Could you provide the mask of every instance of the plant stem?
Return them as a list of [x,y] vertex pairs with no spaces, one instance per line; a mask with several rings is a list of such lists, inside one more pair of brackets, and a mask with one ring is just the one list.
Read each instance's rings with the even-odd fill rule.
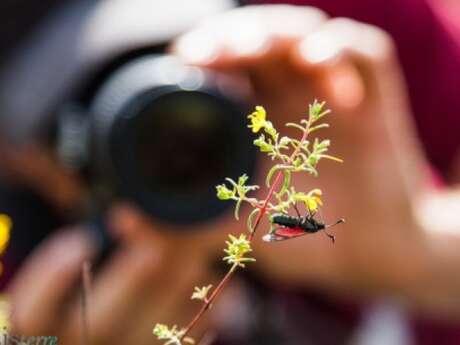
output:
[[[180,339],[183,339],[187,336],[204,314],[210,307],[219,294],[231,279],[238,267],[237,263],[233,265],[223,278],[207,300],[205,300],[201,308],[185,329]],[[263,203],[260,207],[260,211],[253,226],[249,235],[248,240],[251,243],[258,227],[267,210],[267,207],[270,200],[279,184],[283,174],[280,170],[276,176],[272,185],[271,186]],[[307,138],[311,122],[309,119],[298,146],[294,150],[290,157],[289,156],[288,164],[292,164],[292,163],[299,152],[303,143]]]
[[288,162],[290,164],[292,164],[295,158],[301,149],[301,148],[303,144],[307,138],[311,124],[311,120],[309,116],[309,118],[306,127],[304,131],[301,139],[299,142],[299,144],[295,149],[291,155]]
[[[204,303],[201,308],[189,324],[185,329],[181,339],[185,338],[194,327],[201,318],[205,312],[209,309],[211,305],[221,291],[231,279],[235,272],[238,266],[237,264],[234,264],[227,273],[214,290],[211,295]],[[251,243],[257,228],[266,211],[267,206],[269,201],[281,179],[282,173],[283,172],[279,172],[276,177],[266,197],[258,215],[255,222],[253,229],[250,234],[248,239]]]
[[249,242],[252,242],[252,240],[255,234],[259,224],[266,212],[267,207],[268,203],[272,196],[279,183],[282,176],[283,175],[281,171],[279,171],[276,176],[272,186],[271,186],[262,206],[254,224],[254,226],[248,237]]
[[82,279],[83,287],[82,285],[81,308],[81,345],[88,345],[89,343],[90,332],[89,321],[89,311],[91,287],[92,283],[91,264],[89,261],[85,261],[82,266]]
[[[211,295],[204,303],[201,308],[192,320],[185,329],[181,339],[185,338],[194,327],[201,318],[205,312],[209,309],[211,305],[221,291],[231,279],[235,272],[238,266],[237,264],[234,264],[227,273],[214,290]],[[283,172],[279,172],[276,177],[273,184],[272,184],[261,208],[252,230],[248,238],[251,243],[254,236],[258,226],[266,211],[267,206],[269,201],[281,179],[282,173]]]
[[186,328],[181,338],[185,338],[205,312],[209,309],[215,299],[223,288],[231,278],[236,271],[237,266],[236,262],[230,269],[214,290],[211,295],[204,303],[199,311]]

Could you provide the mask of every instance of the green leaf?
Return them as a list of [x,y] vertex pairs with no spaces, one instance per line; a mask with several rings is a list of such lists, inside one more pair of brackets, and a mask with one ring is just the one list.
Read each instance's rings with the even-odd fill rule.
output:
[[272,152],[274,148],[271,142],[266,142],[263,134],[261,136],[253,141],[254,145],[260,148],[260,151],[265,153],[266,152]]
[[312,123],[318,120],[327,114],[331,112],[327,109],[323,111],[323,108],[325,104],[325,102],[321,102],[321,103],[316,100],[314,100],[313,104],[309,105],[309,118],[311,122]]
[[279,145],[280,147],[287,148],[287,146],[291,141],[290,137],[284,136],[280,139]]
[[277,192],[278,197],[279,196],[282,196],[288,189],[290,185],[291,177],[291,172],[288,170],[284,169],[282,170],[283,174],[283,182],[282,187],[281,187],[279,192]]
[[303,171],[305,171],[315,176],[315,177],[318,176],[318,172],[316,168],[312,166],[306,166],[308,167],[304,167]]
[[251,259],[245,257],[246,254],[252,251],[251,244],[249,240],[247,239],[245,234],[241,234],[238,238],[230,234],[229,237],[230,241],[226,241],[227,247],[223,251],[228,255],[223,258],[224,262],[225,261],[229,264],[236,265],[244,267],[243,262],[251,262]]
[[341,159],[334,156],[328,155],[321,155],[322,159],[323,158],[329,159],[335,161],[339,163],[341,163],[345,162]]
[[310,105],[309,106],[309,115],[313,117],[316,116],[318,116],[322,111],[323,105],[324,107],[325,102],[319,102],[315,99],[313,103]]
[[231,199],[234,195],[234,191],[229,190],[225,185],[226,184],[223,184],[216,186],[217,194],[217,198],[221,200],[227,200]]
[[271,180],[274,173],[281,169],[282,169],[282,165],[278,164],[276,165],[275,165],[271,168],[266,177],[266,186],[269,187],[270,187],[271,183]]
[[276,141],[278,137],[278,133],[276,129],[275,129],[273,125],[270,121],[267,121],[265,122],[264,131],[272,137],[274,141]]
[[246,174],[244,174],[240,176],[238,180],[238,185],[240,186],[244,186],[244,185],[248,179],[248,175]]
[[177,326],[175,324],[174,326],[170,328],[166,325],[157,323],[154,328],[153,330],[153,334],[160,340],[167,340],[165,344],[181,344],[180,340],[184,332],[184,330],[178,330]]
[[239,211],[242,203],[242,199],[240,199],[236,202],[234,214],[236,220],[239,220]]
[[328,139],[324,139],[326,140],[323,140],[317,144],[317,150],[322,152],[318,152],[321,153],[327,151],[327,150],[330,146],[331,141]]
[[310,142],[308,141],[306,141],[302,144],[301,149],[301,150],[307,153],[308,155],[312,153],[311,152],[309,148]]
[[305,130],[306,129],[298,124],[294,123],[286,123],[286,125],[284,126],[289,127],[293,127],[298,129],[302,131],[303,133]]
[[329,126],[329,124],[325,123],[318,125],[310,128],[309,133],[311,133],[320,129],[324,128],[328,128]]
[[307,162],[308,160],[308,158],[304,153],[300,152],[298,154],[298,158],[301,162],[302,163]]
[[200,288],[195,286],[194,291],[191,297],[192,300],[195,299],[206,301],[208,294],[213,285],[207,285],[209,286],[204,286]]
[[297,158],[294,160],[293,164],[295,168],[299,168],[303,162],[302,160],[302,156],[304,156],[303,154],[299,153]]
[[256,259],[255,258],[251,258],[247,257],[249,258],[242,258],[241,257],[240,262],[256,262]]
[[249,231],[252,232],[254,231],[253,226],[253,219],[260,211],[260,209],[258,208],[254,208],[249,215],[247,221],[247,226]]
[[236,182],[232,179],[227,177],[227,178],[224,179],[229,182],[233,187],[237,187],[238,186]]

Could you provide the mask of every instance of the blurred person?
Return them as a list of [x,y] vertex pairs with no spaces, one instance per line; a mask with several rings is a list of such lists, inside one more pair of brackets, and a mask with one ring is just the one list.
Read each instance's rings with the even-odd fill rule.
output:
[[[334,153],[346,160],[342,167],[323,165],[320,179],[313,181],[325,191],[325,219],[345,216],[347,223],[337,233],[337,243],[333,246],[320,235],[274,245],[255,241],[255,255],[258,261],[252,268],[255,280],[287,295],[272,312],[280,311],[288,332],[280,343],[340,344],[350,341],[359,316],[339,306],[344,297],[361,302],[390,298],[422,314],[454,320],[459,316],[459,284],[457,272],[460,257],[457,250],[459,222],[456,218],[458,191],[440,187],[440,176],[445,177],[445,185],[456,181],[455,155],[458,148],[456,137],[458,102],[455,97],[456,74],[449,73],[447,62],[458,67],[455,42],[428,3],[411,4],[398,1],[399,12],[394,14],[407,21],[415,8],[428,14],[410,36],[392,24],[398,23],[394,17],[385,24],[375,21],[391,33],[396,41],[381,29],[354,20],[330,17],[324,11],[310,7],[259,6],[236,9],[207,20],[180,38],[171,49],[185,61],[230,73],[239,72],[250,78],[257,101],[265,106],[277,126],[299,118],[311,98],[325,99],[333,110],[332,127],[328,134],[334,143]],[[96,343],[128,342],[141,344],[151,342],[151,327],[155,321],[184,324],[196,310],[187,297],[193,286],[216,276],[209,263],[219,258],[223,237],[237,227],[229,215],[207,226],[210,230],[178,236],[159,230],[164,227],[135,208],[120,201],[108,214],[111,230],[122,244],[119,250],[95,280],[91,306],[91,327]],[[10,286],[14,309],[13,320],[17,332],[29,334],[58,334],[65,344],[73,344],[78,337],[78,301],[73,287],[79,278],[82,261],[94,255],[92,245],[85,232],[78,228],[55,235],[35,251],[16,275]],[[47,198],[70,208],[85,190],[84,184],[35,150],[8,160],[14,173],[28,171],[31,162],[40,169],[22,180]],[[426,337],[403,340],[421,343],[456,343],[459,338],[454,327],[438,333],[428,333],[427,326],[419,330]],[[353,16],[361,3],[349,1],[342,6],[332,1],[323,4],[331,14]],[[428,42],[437,48],[430,52],[453,52],[438,60],[428,57]],[[397,53],[402,61],[412,103],[410,107]],[[383,18],[382,9],[371,7],[364,13],[375,13],[375,18]],[[311,295],[304,292],[293,296],[286,290],[322,291]],[[412,121],[413,114],[423,145],[418,143]],[[74,197],[59,197],[59,191],[75,191]],[[295,181],[300,186],[313,184],[310,179]],[[407,42],[423,42],[422,46],[406,47]],[[60,189],[50,188],[57,181],[63,184]],[[427,40],[426,32],[436,32],[431,39]],[[304,302],[314,308],[300,308]],[[443,127],[443,137],[436,134]]]

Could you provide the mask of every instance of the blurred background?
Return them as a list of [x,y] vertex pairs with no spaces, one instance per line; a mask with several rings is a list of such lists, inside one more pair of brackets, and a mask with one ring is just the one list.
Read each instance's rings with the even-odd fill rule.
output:
[[[236,177],[244,171],[256,181],[266,163],[257,158],[245,117],[253,106],[268,99],[274,101],[279,93],[261,92],[257,72],[245,70],[251,59],[219,65],[191,64],[170,44],[199,25],[243,6],[282,3],[319,8],[332,17],[346,17],[382,28],[393,38],[399,63],[398,76],[407,89],[407,108],[403,111],[414,124],[415,132],[403,135],[418,143],[433,185],[440,189],[455,186],[460,180],[459,132],[460,46],[460,7],[456,1],[432,1],[428,0],[373,2],[362,0],[235,1],[225,0],[109,0],[47,1],[5,0],[0,4],[0,153],[0,212],[10,215],[13,225],[9,246],[2,259],[4,268],[0,280],[1,288],[10,292],[18,305],[17,316],[12,318],[14,332],[42,335],[62,335],[63,344],[76,344],[79,333],[78,312],[61,311],[74,309],[79,281],[79,269],[51,268],[54,261],[81,263],[86,254],[67,259],[65,241],[56,237],[65,229],[82,228],[95,266],[95,281],[100,273],[102,283],[96,289],[101,302],[97,316],[135,313],[132,339],[135,344],[155,343],[150,326],[164,318],[159,309],[172,310],[169,303],[157,308],[152,298],[152,312],[139,312],[141,303],[120,297],[137,294],[139,285],[146,291],[152,284],[152,296],[180,283],[172,279],[158,279],[159,270],[148,246],[150,239],[170,254],[178,248],[195,246],[210,255],[197,256],[197,264],[190,264],[195,254],[192,250],[176,257],[193,272],[203,261],[211,273],[193,276],[216,279],[223,271],[215,253],[220,251],[222,235],[213,235],[213,228],[232,229],[231,206],[215,199],[215,186],[227,176]],[[447,290],[453,299],[460,290],[456,280],[448,288],[420,293],[381,285],[357,268],[351,284],[346,269],[333,270],[327,261],[323,269],[319,262],[303,284],[291,283],[275,270],[272,277],[263,270],[246,272],[230,286],[207,324],[213,331],[205,335],[215,344],[352,344],[357,345],[460,344],[459,303],[446,303],[437,296]],[[114,255],[123,247],[134,248],[133,239],[145,239],[145,257],[136,258],[138,266],[121,265],[131,259]],[[144,271],[143,261],[151,269],[147,278],[124,289],[116,301],[117,279],[121,282],[125,272]],[[94,324],[103,329],[93,344],[112,344],[122,338],[114,335],[121,319]],[[248,42],[237,15],[228,22],[233,42]],[[389,199],[378,205],[382,218],[405,224],[405,218],[392,211]],[[187,43],[206,50],[207,35],[191,35],[197,39]],[[274,22],[290,21],[289,13],[281,9],[271,15]],[[384,136],[372,155],[389,156]],[[457,259],[450,259],[445,275],[457,275]],[[458,197],[451,208],[440,206],[450,217],[457,217]],[[419,249],[401,246],[405,255],[416,257]],[[133,235],[138,227],[161,235]],[[51,283],[48,278],[62,275],[66,284]],[[340,208],[332,217],[354,218]],[[381,169],[373,179],[388,179],[387,171]],[[117,308],[119,301],[132,302],[132,308]],[[355,206],[364,213],[365,200],[358,200]],[[423,307],[432,303],[436,313],[426,313]],[[315,97],[311,89],[306,94],[305,105]],[[410,164],[419,160],[409,155],[402,159]],[[49,316],[44,323],[37,305]],[[343,203],[342,188],[333,185]],[[405,301],[408,294],[421,305]],[[142,301],[150,300],[150,294],[143,292]],[[345,135],[339,135],[338,143],[346,143]],[[59,318],[71,313],[64,325]],[[291,271],[302,276],[301,267]],[[272,87],[268,78],[263,90]],[[262,266],[271,264],[262,256]],[[186,321],[193,310],[182,315]],[[282,269],[288,272],[292,267],[287,264]],[[358,262],[366,262],[367,252]],[[431,286],[429,280],[416,281]],[[364,89],[372,89],[365,80]],[[271,76],[276,84],[278,73]],[[35,283],[42,278],[49,283]],[[364,115],[373,114],[367,107]],[[73,272],[70,279],[64,272]]]

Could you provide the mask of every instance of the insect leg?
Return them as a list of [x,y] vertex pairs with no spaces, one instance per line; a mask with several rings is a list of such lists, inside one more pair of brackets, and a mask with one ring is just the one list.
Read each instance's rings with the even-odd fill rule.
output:
[[330,238],[333,244],[335,243],[335,236],[327,232],[326,228],[322,230],[324,231],[324,233]]
[[336,223],[328,225],[326,225],[324,229],[323,229],[325,233],[332,241],[332,243],[335,243],[335,236],[330,234],[331,233],[328,233],[326,229],[330,227],[334,226],[341,223],[343,223],[346,221],[343,219],[339,219]]
[[301,215],[297,206],[297,204],[296,202],[293,206],[296,212],[298,217],[301,218]]

